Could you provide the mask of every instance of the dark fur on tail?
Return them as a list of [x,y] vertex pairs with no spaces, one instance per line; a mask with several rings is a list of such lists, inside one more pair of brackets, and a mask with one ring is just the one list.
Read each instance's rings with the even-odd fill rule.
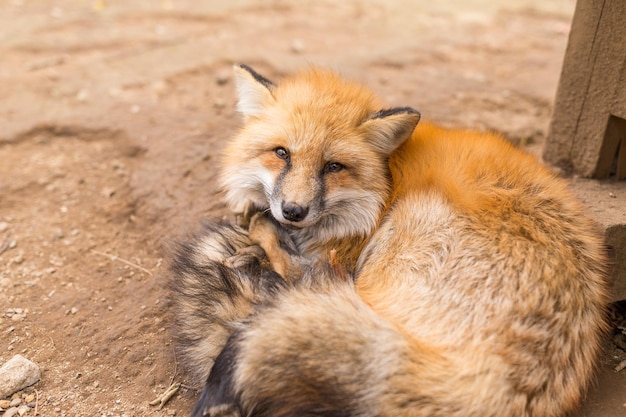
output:
[[[282,247],[282,242],[291,243],[282,230],[273,230],[273,224],[256,220],[256,234],[275,235],[281,247],[276,250],[282,257],[295,263],[293,270],[302,271],[298,276],[289,277],[288,281],[272,270],[264,251],[250,240],[248,230],[223,222],[206,223],[202,230],[190,239],[176,246],[171,264],[172,278],[169,285],[174,315],[174,335],[182,362],[194,377],[197,384],[206,384],[191,417],[225,417],[290,415],[339,417],[351,415],[345,399],[355,397],[330,382],[335,376],[322,368],[319,376],[309,380],[316,389],[300,401],[294,401],[301,391],[301,371],[305,370],[299,360],[301,354],[312,356],[304,363],[316,368],[317,355],[324,355],[326,343],[343,343],[343,333],[333,341],[320,341],[321,329],[314,327],[319,323],[324,330],[332,327],[335,319],[334,304],[345,305],[345,297],[356,297],[351,276],[335,260],[334,251],[330,255],[330,263],[304,260]],[[254,376],[262,378],[266,371],[254,361],[258,354],[241,351],[248,348],[247,339],[257,328],[267,320],[279,334],[276,338],[278,349],[276,358],[288,369],[287,382],[295,384],[292,391],[280,391],[291,396],[291,400],[283,405],[280,394],[266,392],[260,380],[253,384],[260,391],[237,383],[235,373],[240,364],[260,372]],[[335,369],[347,360],[352,353],[334,349],[341,354],[334,359],[331,369]],[[300,319],[305,319],[301,331],[309,336],[291,339],[290,327],[300,328]],[[241,395],[244,391],[255,396],[255,406],[247,405]],[[281,375],[274,373],[269,376],[271,387],[280,385]],[[307,345],[320,345],[308,352],[302,350],[298,340]],[[273,343],[270,339],[266,350],[271,362]],[[297,316],[301,306],[310,313],[303,317]],[[316,313],[320,306],[328,310],[318,317]],[[357,380],[364,377],[357,372],[352,376]],[[349,327],[357,317],[350,317]],[[281,329],[284,325],[287,330],[283,335]],[[296,346],[287,346],[294,341]]]
[[226,346],[216,359],[213,367],[200,397],[190,416],[191,417],[241,417],[241,412],[234,392],[233,381],[233,375],[235,363],[238,355],[238,344],[237,346],[238,333],[234,333],[229,339]]
[[256,305],[272,297],[285,286],[284,280],[277,274],[269,269],[262,250],[250,242],[247,231],[239,227],[223,222],[210,222],[205,224],[202,230],[188,241],[177,244],[171,263],[172,278],[169,284],[170,294],[174,317],[174,337],[183,363],[193,376],[195,383],[202,384],[206,381],[214,361],[226,343],[231,334],[241,327],[242,323],[253,311]]
[[[363,383],[373,382],[369,372],[362,369],[360,355],[353,357],[354,352],[343,348],[344,327],[357,328],[357,335],[362,330],[356,322],[368,308],[359,302],[352,284],[352,279],[341,266],[322,262],[317,262],[305,267],[302,277],[294,285],[257,307],[256,312],[249,317],[245,325],[231,336],[216,360],[191,417],[285,417],[289,416],[312,417],[346,417],[360,415],[359,392]],[[378,323],[370,328],[377,336],[397,335],[394,331]],[[351,364],[351,375],[342,375],[341,366]],[[277,330],[280,335],[266,335],[267,327]],[[336,317],[339,326],[336,332],[332,331]],[[250,380],[242,378],[242,374],[250,376]]]
[[202,392],[190,417],[241,417],[241,412],[234,390],[233,383],[233,375],[235,363],[238,355],[238,333],[234,333],[229,339],[225,347],[216,359],[213,367]]

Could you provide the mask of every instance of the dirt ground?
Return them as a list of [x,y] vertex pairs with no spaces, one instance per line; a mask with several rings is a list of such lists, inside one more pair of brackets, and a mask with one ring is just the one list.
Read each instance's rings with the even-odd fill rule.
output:
[[[68,0],[2,0],[0,12],[0,365],[19,352],[42,368],[42,380],[24,393],[35,393],[39,416],[168,416],[189,414],[198,393],[190,387],[183,388],[160,410],[148,404],[174,381],[187,381],[176,360],[170,338],[165,283],[167,279],[167,242],[194,228],[202,217],[227,214],[215,184],[218,152],[241,122],[234,110],[234,88],[230,70],[234,62],[245,62],[272,79],[310,64],[328,66],[372,87],[390,105],[409,105],[421,110],[423,117],[446,124],[497,130],[536,153],[545,137],[575,4],[574,0],[536,0],[522,1],[460,0],[443,2],[398,0],[235,1],[149,0],[116,1]],[[612,379],[608,390],[596,388],[580,415],[624,415],[626,378],[611,371],[621,352],[611,351],[604,370]]]

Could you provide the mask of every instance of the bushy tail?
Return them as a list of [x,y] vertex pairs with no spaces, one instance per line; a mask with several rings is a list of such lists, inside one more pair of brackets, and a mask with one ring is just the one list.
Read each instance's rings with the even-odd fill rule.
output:
[[[493,364],[474,359],[475,363],[463,364],[454,360],[453,355],[419,343],[373,311],[361,301],[350,282],[329,265],[318,265],[312,271],[312,279],[304,279],[263,306],[252,316],[246,325],[231,336],[216,361],[192,416],[228,417],[251,416],[259,417],[316,416],[338,417],[411,416],[484,416],[525,415],[510,404],[495,404],[493,398],[502,399],[500,391],[508,389],[499,379],[502,375],[491,373]],[[510,407],[513,412],[502,413],[503,407]]]
[[[328,265],[318,265],[294,286],[278,293],[273,300],[259,307],[242,328],[234,332],[217,358],[192,417],[418,417],[500,417],[563,416],[570,410],[551,393],[528,390],[516,383],[516,373],[530,371],[506,362],[501,355],[479,347],[449,348],[428,345],[416,339],[382,317],[362,302],[349,281]],[[547,367],[536,372],[551,372]],[[558,381],[563,375],[551,375]]]
[[[590,366],[594,358],[578,358],[578,352],[587,342],[576,335],[557,341],[562,348],[572,350],[572,355],[543,356],[527,339],[502,341],[489,339],[474,341],[470,332],[466,341],[453,346],[430,344],[374,311],[356,293],[351,279],[341,268],[325,263],[306,264],[302,278],[289,285],[256,254],[244,230],[230,225],[213,224],[206,227],[199,237],[179,247],[172,266],[175,277],[171,284],[176,317],[175,331],[186,363],[206,385],[192,417],[284,417],[292,416],[359,417],[498,417],[563,416],[575,406],[585,381],[574,381],[577,373],[568,369],[574,366]],[[547,333],[540,343],[554,342]],[[543,383],[527,383],[528,376]],[[465,331],[462,326],[449,331]],[[561,358],[575,358],[569,363]]]
[[284,280],[264,263],[263,252],[258,246],[252,246],[245,229],[222,222],[205,223],[202,231],[187,241],[176,245],[171,263],[172,278],[169,283],[170,297],[174,315],[174,337],[183,363],[190,371],[196,383],[204,384],[215,359],[232,333],[241,327],[242,323],[254,309],[256,305],[270,298],[285,286]]

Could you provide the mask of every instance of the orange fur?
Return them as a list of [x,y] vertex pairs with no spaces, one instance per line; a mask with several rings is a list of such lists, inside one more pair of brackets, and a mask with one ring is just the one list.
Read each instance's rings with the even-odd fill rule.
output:
[[[607,302],[605,275],[607,261],[601,234],[562,182],[536,160],[496,134],[446,128],[419,122],[419,114],[411,108],[384,109],[370,91],[324,70],[310,69],[275,85],[246,67],[236,67],[241,110],[247,122],[226,149],[221,180],[234,211],[245,211],[251,206],[270,213],[282,227],[260,218],[250,226],[250,239],[264,248],[273,265],[295,286],[258,311],[224,350],[224,363],[237,363],[229,374],[244,414],[259,415],[464,416],[563,416],[577,406],[593,373],[605,326],[604,312]],[[313,269],[303,260],[316,258],[344,265],[356,278],[352,288],[339,269]],[[288,235],[298,253],[283,250],[284,236]],[[322,400],[327,414],[312,411]],[[323,400],[326,388],[331,399]]]

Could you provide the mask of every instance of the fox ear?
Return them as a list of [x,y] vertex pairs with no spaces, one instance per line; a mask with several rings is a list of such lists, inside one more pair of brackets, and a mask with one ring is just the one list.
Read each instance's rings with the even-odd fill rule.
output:
[[417,110],[409,107],[401,107],[382,110],[369,116],[361,125],[360,127],[373,146],[381,152],[388,155],[405,142],[410,136],[419,122],[421,115]]
[[238,97],[237,110],[244,115],[246,119],[253,116],[258,116],[261,112],[266,104],[275,101],[271,91],[276,87],[274,83],[259,74],[247,65],[241,64],[235,64],[234,69],[235,80]]

